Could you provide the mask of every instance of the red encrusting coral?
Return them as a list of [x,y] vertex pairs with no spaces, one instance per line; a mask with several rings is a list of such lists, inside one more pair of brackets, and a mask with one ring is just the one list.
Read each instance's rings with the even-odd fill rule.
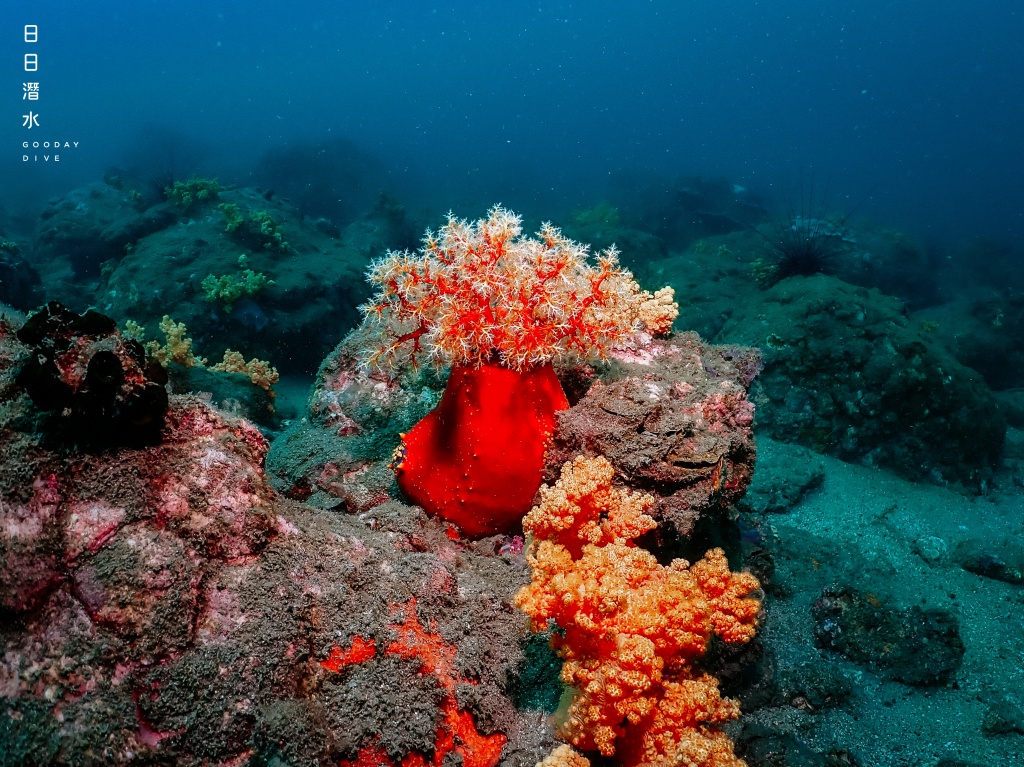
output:
[[[472,715],[459,707],[455,694],[458,683],[474,684],[473,680],[462,677],[455,666],[456,648],[446,643],[440,635],[426,629],[417,618],[415,597],[411,597],[405,604],[391,606],[404,614],[403,622],[391,625],[398,637],[384,649],[384,654],[419,660],[421,664],[421,672],[434,677],[445,692],[432,760],[417,752],[408,753],[397,765],[377,741],[361,748],[355,760],[341,760],[338,767],[424,767],[428,764],[441,767],[449,753],[454,752],[459,756],[464,767],[496,767],[507,739],[503,734],[483,735],[478,731]],[[320,663],[328,671],[338,672],[346,665],[368,661],[375,657],[375,642],[356,636],[348,652],[334,646],[328,658]]]
[[475,225],[452,217],[437,235],[428,232],[420,253],[392,252],[372,265],[369,278],[380,290],[363,312],[381,330],[382,342],[366,356],[369,365],[408,361],[415,366],[423,353],[434,363],[453,367],[441,404],[405,436],[403,455],[397,467],[400,488],[415,502],[474,536],[510,531],[527,511],[541,480],[545,453],[555,422],[555,412],[569,406],[551,365],[554,359],[584,359],[603,355],[641,330],[666,333],[678,312],[669,287],[652,295],[641,290],[629,272],[619,267],[614,248],[596,254],[596,265],[589,264],[587,248],[564,237],[557,228],[544,223],[536,238],[523,237],[519,217],[497,206]]
[[375,641],[371,639],[367,640],[360,636],[355,636],[350,647],[346,650],[342,650],[338,645],[333,646],[328,658],[319,663],[325,669],[332,672],[338,672],[345,666],[362,663],[375,657],[376,651]]

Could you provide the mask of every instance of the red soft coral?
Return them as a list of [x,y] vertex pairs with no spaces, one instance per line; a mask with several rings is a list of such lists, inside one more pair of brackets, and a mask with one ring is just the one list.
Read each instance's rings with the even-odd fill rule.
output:
[[587,248],[563,236],[557,228],[544,223],[536,238],[523,237],[519,217],[497,206],[475,225],[451,216],[438,234],[428,232],[420,253],[392,252],[372,265],[369,278],[380,290],[363,311],[380,332],[382,343],[366,355],[368,364],[415,363],[424,353],[435,363],[453,367],[441,404],[406,435],[398,476],[400,487],[415,502],[473,535],[510,531],[519,523],[540,484],[545,450],[555,424],[555,412],[569,406],[551,365],[553,359],[601,356],[639,330],[668,331],[677,311],[669,288],[654,295],[641,291],[629,272],[619,268],[614,248],[597,254],[596,265],[589,262]]

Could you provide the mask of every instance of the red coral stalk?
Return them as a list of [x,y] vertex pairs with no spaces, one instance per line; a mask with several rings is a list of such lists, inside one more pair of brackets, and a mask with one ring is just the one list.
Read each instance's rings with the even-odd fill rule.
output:
[[440,404],[404,437],[404,457],[397,466],[399,484],[411,501],[459,526],[466,535],[477,536],[512,531],[531,504],[541,479],[547,445],[555,426],[555,412],[569,406],[551,364],[520,372],[491,363],[477,368],[461,366],[453,369]]

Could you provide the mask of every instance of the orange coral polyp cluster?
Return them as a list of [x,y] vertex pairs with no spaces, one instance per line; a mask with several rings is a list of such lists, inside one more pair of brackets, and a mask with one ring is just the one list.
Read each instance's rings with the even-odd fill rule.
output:
[[725,767],[744,763],[733,755],[731,742],[714,725],[736,718],[739,705],[719,695],[717,679],[694,671],[693,662],[704,652],[712,632],[731,644],[745,642],[754,636],[760,602],[750,595],[760,587],[751,574],[730,572],[723,550],[714,549],[693,566],[681,559],[662,567],[651,553],[637,547],[633,540],[656,525],[646,513],[654,499],[612,487],[613,468],[605,458],[578,458],[564,466],[558,483],[541,489],[541,502],[524,518],[524,528],[532,537],[528,553],[534,579],[517,594],[516,601],[539,631],[552,621],[565,632],[552,640],[564,660],[562,680],[576,690],[563,730],[567,741],[584,751],[598,751],[626,765],[686,764]]
[[472,224],[452,216],[437,234],[428,231],[421,253],[391,251],[372,265],[367,278],[380,289],[372,301],[363,307],[366,315],[385,329],[386,342],[369,356],[370,363],[396,362],[425,352],[436,364],[476,366],[495,362],[520,371],[568,354],[584,358],[604,354],[615,344],[644,327],[643,307],[661,307],[661,323],[670,325],[677,311],[669,293],[656,297],[641,290],[627,270],[619,268],[615,249],[602,250],[591,265],[587,247],[564,237],[558,229],[545,222],[536,238],[522,236],[521,218],[497,205],[484,218]]

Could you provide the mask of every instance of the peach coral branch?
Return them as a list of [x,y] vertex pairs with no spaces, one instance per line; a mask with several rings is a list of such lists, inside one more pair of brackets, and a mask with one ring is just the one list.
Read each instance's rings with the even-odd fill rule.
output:
[[420,252],[391,251],[370,266],[367,279],[378,287],[377,295],[362,308],[369,322],[377,325],[383,336],[382,345],[367,356],[369,364],[394,364],[426,353],[435,364],[477,366],[495,361],[516,370],[538,366],[567,355],[582,358],[606,355],[610,348],[641,329],[656,334],[668,331],[679,310],[668,287],[653,295],[640,289],[629,271],[620,267],[614,248],[599,252],[591,264],[587,247],[564,237],[558,229],[546,222],[534,238],[522,236],[521,218],[497,205],[473,225],[449,214],[447,223],[436,234],[428,230]]
[[633,540],[656,525],[646,513],[654,499],[612,487],[614,469],[606,459],[580,457],[564,466],[557,484],[541,487],[541,502],[524,518],[524,529],[532,536],[528,552],[533,580],[517,594],[516,603],[530,618],[535,631],[545,628],[551,620],[565,633],[552,639],[564,661],[562,679],[576,690],[562,733],[571,744],[584,751],[598,751],[628,765],[685,765],[717,767],[744,765],[733,753],[731,741],[714,726],[739,716],[738,704],[720,696],[716,678],[694,671],[693,662],[703,653],[713,632],[729,643],[744,643],[754,636],[760,604],[752,595],[760,586],[751,574],[730,572],[723,550],[714,549],[693,566],[681,559],[662,567],[651,553],[636,546]]

